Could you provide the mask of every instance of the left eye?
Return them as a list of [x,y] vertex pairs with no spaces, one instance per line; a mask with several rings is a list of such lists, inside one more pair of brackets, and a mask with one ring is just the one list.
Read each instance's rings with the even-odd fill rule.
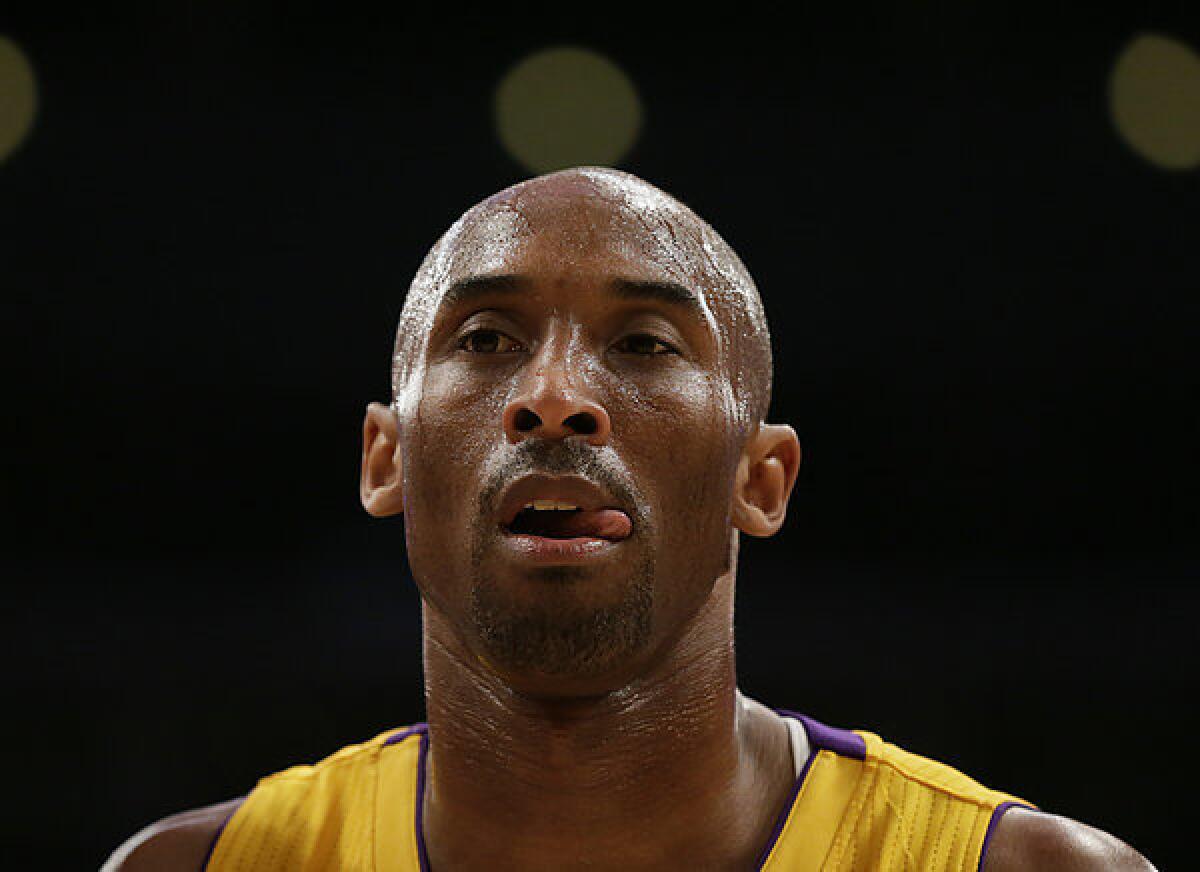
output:
[[616,344],[615,348],[620,351],[641,355],[656,355],[674,353],[675,349],[664,342],[649,334],[633,334],[622,339]]

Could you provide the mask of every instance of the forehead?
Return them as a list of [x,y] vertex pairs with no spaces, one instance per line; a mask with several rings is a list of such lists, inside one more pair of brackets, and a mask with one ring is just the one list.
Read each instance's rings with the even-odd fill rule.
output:
[[481,204],[466,215],[449,245],[447,269],[437,293],[464,279],[497,274],[521,274],[536,278],[608,279],[615,277],[646,280],[670,280],[692,288],[702,295],[713,283],[694,218],[662,195],[633,197],[630,192],[612,193],[589,186],[561,185],[507,192]]

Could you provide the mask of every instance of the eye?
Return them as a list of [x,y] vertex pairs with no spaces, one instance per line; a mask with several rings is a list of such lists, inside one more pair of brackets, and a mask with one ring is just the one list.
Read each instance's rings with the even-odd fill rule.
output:
[[614,347],[619,351],[640,355],[656,355],[677,353],[675,349],[663,341],[652,335],[643,333],[641,334],[633,334],[618,341]]
[[477,329],[471,331],[459,339],[458,348],[472,353],[489,354],[502,353],[521,350],[522,346],[516,341],[502,332],[491,329]]

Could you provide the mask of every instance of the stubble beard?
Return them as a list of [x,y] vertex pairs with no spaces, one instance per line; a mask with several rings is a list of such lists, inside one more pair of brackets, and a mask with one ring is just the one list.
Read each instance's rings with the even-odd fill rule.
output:
[[[561,595],[548,596],[546,602],[518,602],[504,592],[501,586],[474,567],[471,597],[471,615],[475,633],[490,661],[511,671],[557,677],[588,677],[601,675],[628,662],[647,645],[651,632],[654,597],[654,561],[648,558],[640,562],[615,603],[591,606],[577,602],[565,606]],[[602,583],[569,566],[541,569],[539,583],[559,587]]]
[[[522,473],[578,474],[603,484],[627,506],[638,507],[645,502],[631,480],[600,460],[596,450],[571,440],[551,443],[538,441],[523,443],[492,472],[479,498],[479,514],[472,536],[470,614],[475,636],[488,660],[514,673],[535,673],[556,677],[586,677],[600,675],[627,662],[647,645],[651,635],[655,585],[656,559],[651,549],[635,555],[636,564],[614,600],[600,604],[586,602],[590,591],[577,596],[575,586],[603,586],[607,581],[580,567],[547,567],[536,570],[539,584],[546,585],[546,595],[534,601],[514,598],[488,570],[487,552],[494,529],[489,520],[494,500],[504,484]],[[639,511],[634,536],[644,545],[653,539],[653,522]],[[624,547],[635,548],[635,540],[626,540]]]

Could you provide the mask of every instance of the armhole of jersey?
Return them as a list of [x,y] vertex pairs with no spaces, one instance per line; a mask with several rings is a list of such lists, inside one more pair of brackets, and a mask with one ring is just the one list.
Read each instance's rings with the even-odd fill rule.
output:
[[997,827],[1002,817],[1010,808],[1016,807],[1036,811],[1037,809],[1025,802],[1013,801],[1004,801],[997,805],[993,811],[988,824],[983,840],[980,852],[978,867],[979,872],[983,870],[988,850]]
[[207,872],[218,843],[226,828],[233,817],[242,807],[245,803],[246,797],[241,797],[237,804],[225,817],[220,824],[210,843],[200,868],[202,872]]

